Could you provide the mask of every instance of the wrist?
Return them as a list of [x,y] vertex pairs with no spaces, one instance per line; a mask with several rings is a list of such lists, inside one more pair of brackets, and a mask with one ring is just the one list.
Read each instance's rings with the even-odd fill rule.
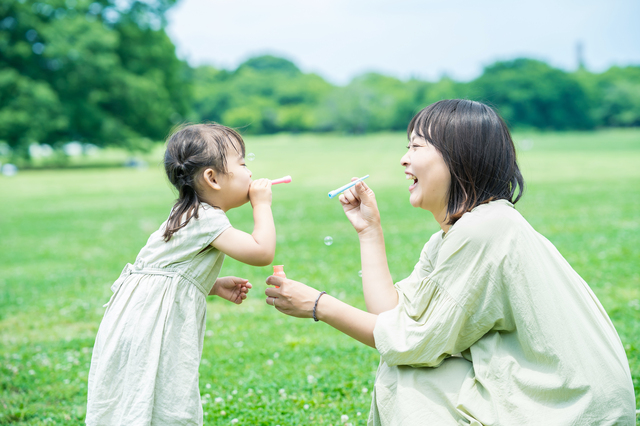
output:
[[378,240],[383,237],[383,231],[380,223],[379,223],[368,226],[357,233],[361,243],[367,241]]
[[218,282],[217,279],[209,293],[209,296],[217,296],[218,284]]
[[324,294],[325,295],[326,295],[326,291],[321,291],[316,298],[313,309],[312,310],[312,318],[317,322],[321,320],[318,316],[318,312],[317,311],[320,300]]
[[271,201],[269,200],[252,200],[251,203],[253,209],[264,207],[270,208],[271,204]]

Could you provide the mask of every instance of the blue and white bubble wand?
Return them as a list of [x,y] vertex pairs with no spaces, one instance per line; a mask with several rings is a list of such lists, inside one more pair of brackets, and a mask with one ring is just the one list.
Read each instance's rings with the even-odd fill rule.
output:
[[369,177],[369,175],[367,175],[363,177],[349,183],[328,193],[329,198],[332,199],[341,193],[354,186],[359,182],[360,182]]

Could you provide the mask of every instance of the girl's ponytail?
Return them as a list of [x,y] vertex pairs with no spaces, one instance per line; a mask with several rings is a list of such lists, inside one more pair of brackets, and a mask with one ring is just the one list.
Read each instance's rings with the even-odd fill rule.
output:
[[168,242],[174,233],[185,226],[190,221],[192,217],[198,218],[198,210],[200,202],[196,192],[194,183],[186,171],[184,164],[177,164],[172,168],[171,173],[167,170],[168,175],[170,180],[178,190],[179,195],[167,222],[163,236],[165,242]]
[[178,191],[178,197],[167,222],[163,236],[165,243],[169,241],[174,233],[186,226],[192,218],[198,219],[198,210],[201,204],[198,192],[198,180],[202,171],[206,168],[212,168],[218,173],[226,174],[226,151],[232,146],[240,155],[244,156],[245,152],[244,142],[239,134],[234,130],[215,123],[208,124],[190,125],[179,129],[169,138],[164,159],[164,164],[168,179]]

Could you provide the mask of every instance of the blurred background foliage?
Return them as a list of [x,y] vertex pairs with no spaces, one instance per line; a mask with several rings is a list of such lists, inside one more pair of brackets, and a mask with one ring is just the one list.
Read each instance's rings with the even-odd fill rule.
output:
[[176,0],[46,0],[0,0],[0,143],[13,159],[30,160],[30,146],[45,144],[58,151],[66,143],[74,141],[93,146],[119,146],[133,151],[149,149],[153,142],[163,139],[173,125],[186,121],[217,121],[253,134],[267,134],[281,132],[328,132],[361,133],[404,129],[411,118],[422,107],[443,98],[467,98],[486,102],[496,107],[511,126],[517,129],[566,130],[640,126],[640,66],[613,67],[603,73],[593,73],[582,67],[573,72],[558,69],[538,60],[522,58],[490,64],[476,80],[465,82],[454,81],[446,76],[435,82],[413,79],[405,81],[375,73],[360,75],[344,86],[333,85],[318,75],[303,72],[289,60],[268,55],[251,58],[233,70],[217,69],[211,66],[191,67],[176,56],[175,47],[165,32],[165,12]]

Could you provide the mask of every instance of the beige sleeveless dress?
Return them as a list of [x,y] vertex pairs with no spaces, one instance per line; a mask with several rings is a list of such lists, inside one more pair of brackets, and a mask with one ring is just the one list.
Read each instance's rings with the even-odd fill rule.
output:
[[222,232],[231,226],[223,210],[204,204],[198,209],[198,219],[193,218],[186,226],[175,233],[169,242],[164,242],[162,237],[166,222],[152,234],[133,265],[127,264],[112,288],[114,293],[109,301],[95,341],[88,381],[88,401],[86,421],[87,425],[201,425],[203,420],[198,381],[198,371],[202,350],[205,327],[206,299],[220,271],[225,255],[210,245]]

